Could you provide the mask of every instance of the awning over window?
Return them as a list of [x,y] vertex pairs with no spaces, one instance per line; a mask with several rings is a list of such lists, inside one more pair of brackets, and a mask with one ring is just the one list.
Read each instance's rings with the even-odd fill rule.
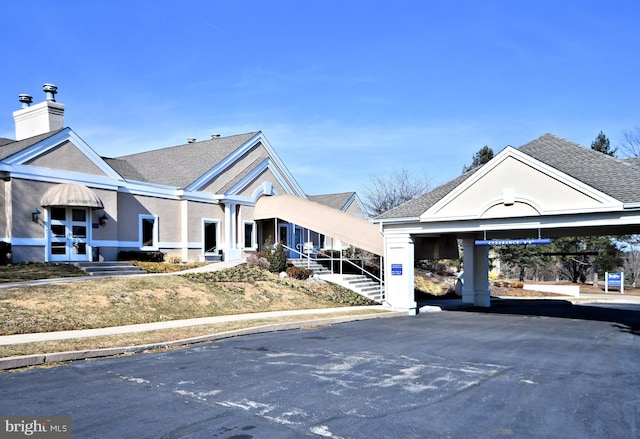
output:
[[104,207],[100,198],[90,189],[84,185],[68,183],[58,184],[48,189],[41,198],[41,206],[45,207],[50,206],[64,206],[97,208],[102,209]]
[[378,226],[373,224],[366,220],[327,206],[291,195],[280,195],[276,196],[263,196],[256,203],[254,214],[255,220],[277,218],[305,227],[309,229],[378,255],[384,255],[383,237]]

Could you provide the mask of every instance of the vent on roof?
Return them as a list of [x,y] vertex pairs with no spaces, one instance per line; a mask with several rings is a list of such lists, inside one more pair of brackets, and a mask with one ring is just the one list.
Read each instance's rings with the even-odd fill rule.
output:
[[43,90],[45,93],[45,98],[47,101],[51,101],[55,102],[55,94],[57,94],[57,86],[48,83],[43,85]]
[[55,95],[57,92],[57,86],[50,84],[44,84],[43,88],[46,97],[45,101],[32,106],[32,96],[25,94],[18,95],[21,103],[21,109],[13,113],[15,123],[16,135],[16,140],[21,140],[30,137],[58,130],[64,128],[64,105],[56,102]]
[[33,97],[27,94],[20,94],[19,97],[19,103],[20,101],[22,105],[21,108],[26,108],[30,106],[32,102]]
[[196,138],[192,137],[188,137],[187,139],[187,143],[194,143],[196,142]]
[[221,136],[220,134],[216,133],[212,134],[211,135],[211,139],[213,139],[220,138]]

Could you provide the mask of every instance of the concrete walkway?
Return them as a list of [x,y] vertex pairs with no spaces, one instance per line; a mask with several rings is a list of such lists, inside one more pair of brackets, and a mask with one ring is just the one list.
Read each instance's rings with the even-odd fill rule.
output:
[[383,310],[383,306],[375,305],[376,306],[345,307],[318,309],[292,310],[240,314],[167,321],[92,329],[57,331],[53,332],[20,334],[0,336],[0,346],[4,345],[72,339],[125,334],[167,329],[241,321],[245,321],[292,316],[300,316],[316,314],[345,313],[360,310],[371,310],[372,314],[377,310]]
[[239,261],[217,262],[208,264],[203,266],[178,272],[162,273],[150,273],[126,275],[117,275],[117,274],[106,276],[82,276],[47,279],[43,279],[21,282],[16,282],[0,283],[0,289],[5,289],[24,286],[34,286],[55,283],[64,283],[91,280],[97,280],[105,278],[122,277],[164,276],[168,276],[191,273],[200,273],[221,270],[239,265],[246,261]]

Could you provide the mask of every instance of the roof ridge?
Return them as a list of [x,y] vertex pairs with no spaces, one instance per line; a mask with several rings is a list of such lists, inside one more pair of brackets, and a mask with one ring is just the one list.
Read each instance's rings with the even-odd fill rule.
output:
[[190,147],[207,143],[215,142],[235,137],[246,136],[253,136],[261,131],[254,131],[245,133],[229,135],[230,136],[219,137],[177,145],[153,149],[136,153],[116,157],[114,158],[127,160],[129,158],[166,151],[179,148]]

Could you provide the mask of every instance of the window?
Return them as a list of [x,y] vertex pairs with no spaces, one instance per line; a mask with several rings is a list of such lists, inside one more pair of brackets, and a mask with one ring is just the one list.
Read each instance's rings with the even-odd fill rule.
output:
[[204,220],[204,225],[203,229],[204,235],[204,254],[218,253],[218,221]]
[[53,220],[62,221],[66,221],[66,208],[62,207],[52,207],[50,210],[50,219]]
[[256,248],[254,236],[255,226],[255,222],[244,222],[244,248],[249,248],[254,249]]
[[158,220],[157,216],[149,215],[139,215],[139,240],[141,249],[152,250],[157,250],[158,234]]

